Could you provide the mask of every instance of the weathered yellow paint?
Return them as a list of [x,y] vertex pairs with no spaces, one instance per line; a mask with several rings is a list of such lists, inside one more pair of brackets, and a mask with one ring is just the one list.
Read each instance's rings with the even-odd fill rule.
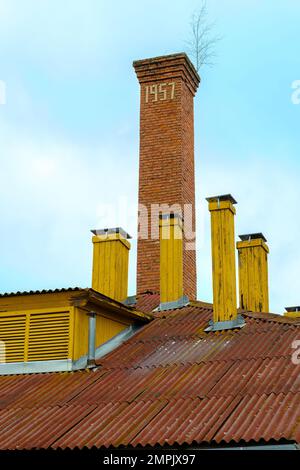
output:
[[0,297],[0,340],[4,341],[6,346],[7,362],[26,362],[46,360],[69,359],[74,361],[87,354],[88,348],[88,332],[89,326],[88,315],[93,311],[96,315],[96,348],[135,322],[146,322],[151,319],[151,315],[147,315],[105,297],[91,289],[81,289],[75,291],[28,294]]
[[87,353],[88,349],[88,315],[87,311],[76,307],[74,309],[74,329],[73,352],[73,359],[76,360]]
[[300,318],[300,311],[296,312],[284,312],[284,316],[286,317],[293,318]]
[[97,347],[109,340],[116,335],[128,327],[130,323],[117,321],[110,318],[106,318],[105,316],[96,316],[96,347]]
[[164,216],[166,215],[160,216],[160,299],[161,303],[176,301],[183,296],[183,227],[181,217],[175,214]]
[[240,308],[246,310],[256,312],[269,312],[269,298],[268,275],[268,257],[269,249],[265,242],[262,238],[256,238],[237,242],[239,273],[239,290]]
[[75,327],[75,307],[71,307],[69,310],[70,314],[69,333],[68,355],[68,358],[74,360],[74,347]]
[[233,198],[230,196],[219,196],[212,198],[208,198],[209,206],[209,210],[211,214],[211,237],[212,259],[213,295],[213,322],[220,322],[233,320],[237,318],[236,270],[235,262],[234,217],[236,212],[234,206]]
[[293,318],[295,319],[300,318],[300,307],[291,307],[293,308],[288,308],[288,311],[284,312],[284,316],[289,318]]
[[127,298],[128,282],[128,270],[130,243],[123,237],[121,233],[106,233],[93,236],[93,261],[92,284],[93,289],[111,298],[119,301],[123,301]]
[[19,311],[40,310],[46,310],[54,308],[63,308],[68,307],[72,305],[72,301],[78,297],[82,296],[82,291],[74,292],[56,292],[37,294],[16,295],[4,297],[0,297],[0,312],[13,311]]
[[[97,312],[96,317],[96,347],[98,347],[129,326],[133,321],[125,320],[118,316],[113,317],[104,312]],[[88,327],[89,329],[88,311],[81,308],[74,308],[74,336],[73,359],[76,360],[87,353],[88,347]]]
[[[75,307],[63,309],[50,309],[30,310],[22,312],[14,311],[4,313],[0,313],[0,340],[5,341],[6,353],[6,362],[28,362],[33,361],[67,359],[76,360],[87,353],[88,347],[88,330],[89,326],[88,317],[88,311]],[[134,322],[117,316],[113,319],[111,315],[106,315],[104,311],[103,314],[96,314],[96,348],[107,341]]]
[[6,362],[21,362],[57,359],[72,359],[72,339],[73,341],[72,326],[73,318],[70,309],[51,308],[53,309],[28,310],[22,313],[15,311],[0,313],[0,340],[4,341],[6,349]]

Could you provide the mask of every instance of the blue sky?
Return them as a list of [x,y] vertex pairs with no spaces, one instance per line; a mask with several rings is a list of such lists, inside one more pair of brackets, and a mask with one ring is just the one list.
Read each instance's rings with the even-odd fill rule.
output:
[[[91,279],[91,246],[89,229],[120,225],[134,235],[136,228],[138,165],[138,132],[139,88],[132,66],[132,60],[185,50],[190,17],[200,3],[195,0],[138,1],[66,0],[0,0],[0,79],[6,83],[6,105],[0,105],[0,148],[1,170],[0,201],[1,226],[0,239],[0,292],[70,286],[89,286]],[[210,17],[216,20],[216,32],[222,36],[216,66],[201,70],[202,82],[195,101],[195,145],[197,202],[198,298],[211,301],[211,272],[209,216],[205,196],[231,192],[237,200],[236,234],[262,230],[269,240],[270,300],[272,310],[282,312],[285,306],[300,304],[299,185],[300,155],[300,106],[292,103],[292,83],[300,78],[299,32],[300,3],[293,0],[207,0]],[[136,244],[133,240],[130,264],[130,294],[135,292]],[[131,209],[127,215],[124,209],[129,205]]]

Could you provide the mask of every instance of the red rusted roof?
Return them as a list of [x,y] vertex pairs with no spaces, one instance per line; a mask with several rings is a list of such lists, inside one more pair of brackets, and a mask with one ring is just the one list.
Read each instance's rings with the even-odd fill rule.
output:
[[[96,369],[85,371],[0,377],[0,449],[63,448],[89,448],[94,447],[199,444],[212,444],[287,441],[300,443],[300,366],[292,363],[293,342],[300,339],[300,321],[274,315],[243,313],[247,325],[240,330],[205,333],[204,329],[212,315],[212,305],[198,302],[184,308],[156,314],[156,318],[115,350],[100,360]],[[138,297],[138,307],[149,311],[156,307],[159,300],[155,293]]]
[[160,299],[159,293],[155,292],[150,292],[150,291],[143,294],[138,294],[136,297],[136,303],[135,307],[139,310],[148,313],[152,312],[155,308],[159,305]]

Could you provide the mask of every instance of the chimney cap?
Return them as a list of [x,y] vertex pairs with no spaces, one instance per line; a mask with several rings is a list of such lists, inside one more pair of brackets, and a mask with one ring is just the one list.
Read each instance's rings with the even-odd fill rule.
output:
[[115,228],[96,229],[91,230],[91,234],[92,233],[97,236],[98,235],[119,234],[125,239],[130,239],[132,238],[126,231],[119,227],[117,227]]
[[207,201],[210,202],[231,201],[230,202],[233,204],[237,204],[237,202],[233,197],[231,194],[226,194],[224,195],[214,196],[206,198]]
[[145,65],[146,64],[155,64],[163,62],[171,62],[175,59],[182,59],[187,62],[188,65],[191,69],[198,79],[200,82],[200,77],[193,63],[185,52],[181,52],[177,53],[169,54],[166,55],[158,56],[147,58],[136,60],[133,61],[133,66],[134,68]]
[[293,307],[285,307],[285,310],[288,312],[300,312],[300,306],[297,306]]
[[265,242],[267,242],[267,240],[263,234],[263,233],[259,232],[261,233],[255,233],[239,235],[240,240],[243,241],[249,241],[258,239],[262,239]]
[[182,78],[193,93],[195,94],[200,82],[200,77],[195,67],[185,52],[181,53],[178,53],[148,58],[140,60],[136,60],[132,63],[140,83],[145,83],[165,79],[167,80],[175,78]]

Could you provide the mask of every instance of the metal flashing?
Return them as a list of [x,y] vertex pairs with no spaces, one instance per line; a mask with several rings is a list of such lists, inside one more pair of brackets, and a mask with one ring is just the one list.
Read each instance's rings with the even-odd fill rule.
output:
[[89,313],[88,334],[88,352],[87,363],[87,367],[94,367],[95,365],[95,352],[96,346],[95,348],[96,334],[96,316],[94,312]]
[[141,325],[133,324],[135,325],[131,325],[127,328],[106,342],[96,349],[95,355],[96,361],[112,351],[122,344],[124,342],[133,336],[141,327]]
[[239,235],[240,240],[243,241],[249,241],[258,239],[262,239],[265,242],[267,242],[267,240],[263,234],[263,233],[259,232],[261,233],[253,233],[249,234]]
[[73,370],[71,358],[65,360],[58,360],[38,361],[22,362],[6,363],[0,364],[0,375],[9,375],[26,374],[39,373],[58,372],[71,371]]
[[237,204],[237,202],[233,197],[231,194],[226,194],[224,195],[214,196],[206,198],[206,201],[209,202],[216,202],[225,201],[229,201],[233,204]]
[[137,302],[136,296],[134,295],[132,296],[128,296],[122,303],[127,306],[132,306],[136,304]]
[[175,301],[160,303],[159,307],[155,310],[158,311],[164,311],[171,310],[175,309],[182,308],[189,305],[189,299],[188,297],[184,295],[179,299]]
[[246,323],[245,322],[244,318],[240,315],[238,315],[236,319],[228,321],[223,321],[213,322],[213,320],[209,320],[209,326],[204,330],[205,332],[216,331],[228,330],[231,329],[240,328],[244,327]]
[[226,446],[222,446],[200,447],[193,447],[189,450],[196,450],[200,449],[203,450],[224,451],[249,450],[255,450],[253,451],[262,450],[264,451],[269,450],[300,450],[298,444],[294,443],[290,444],[270,444],[252,445],[232,446],[230,445]]
[[131,239],[132,237],[124,230],[120,227],[116,227],[116,228],[95,229],[92,229],[91,232],[95,235],[101,235],[116,234],[120,234],[123,238],[127,239]]
[[[135,324],[130,326],[121,332],[116,335],[112,338],[98,347],[95,351],[95,360],[98,360],[107,354],[111,352],[119,346],[124,342],[133,336],[142,326]],[[73,363],[73,370],[78,370],[87,368],[88,362],[88,355],[84,355]]]

